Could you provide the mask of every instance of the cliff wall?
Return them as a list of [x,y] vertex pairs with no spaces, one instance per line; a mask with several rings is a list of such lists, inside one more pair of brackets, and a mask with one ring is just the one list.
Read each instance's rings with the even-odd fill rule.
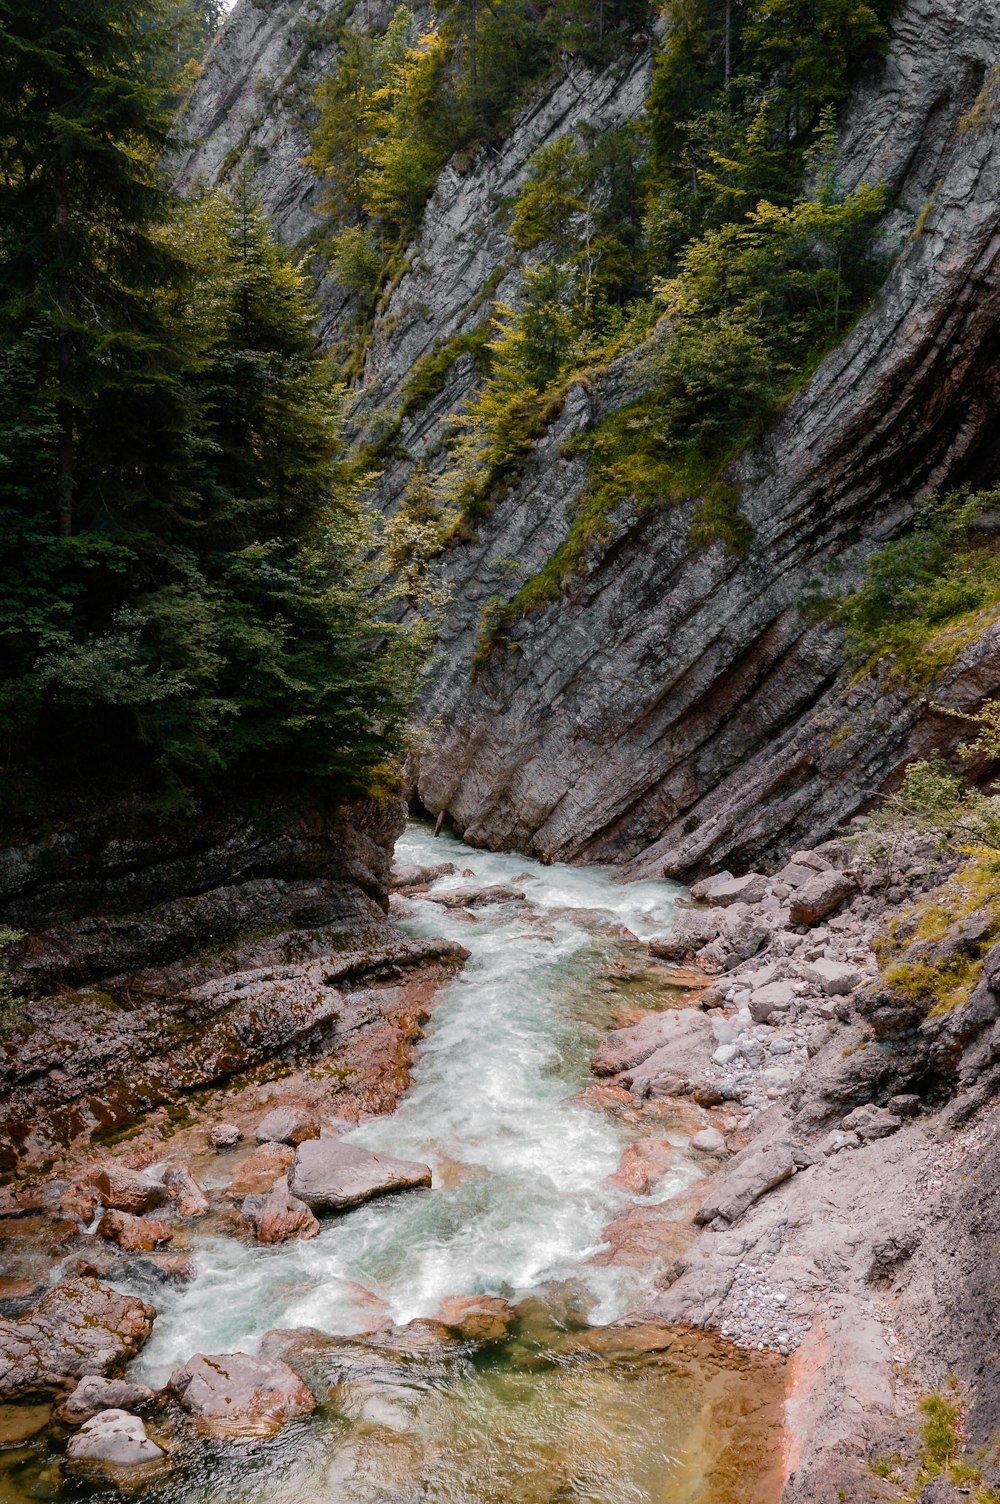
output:
[[[867,803],[914,752],[954,744],[957,726],[908,694],[845,682],[840,630],[801,611],[808,597],[844,588],[869,550],[904,525],[915,501],[936,488],[968,479],[980,485],[995,475],[996,330],[1000,309],[995,72],[1000,16],[972,0],[901,0],[893,17],[891,53],[861,81],[839,122],[846,184],[884,179],[895,196],[885,233],[897,259],[879,299],[793,400],[764,443],[730,468],[753,539],[740,556],[720,542],[694,551],[687,540],[696,502],[642,510],[626,502],[613,517],[613,535],[558,601],[519,622],[476,675],[471,668],[487,602],[509,600],[561,543],[587,475],[584,460],[565,456],[564,442],[642,391],[641,353],[576,386],[520,479],[470,541],[451,546],[437,566],[452,593],[419,713],[427,734],[412,776],[423,806],[446,814],[470,842],[525,849],[548,858],[616,860],[640,870],[689,876],[726,863],[758,863],[825,836]],[[524,106],[503,146],[447,167],[426,209],[421,234],[376,322],[353,407],[354,433],[369,438],[397,414],[404,382],[418,360],[487,316],[494,300],[516,301],[520,267],[506,232],[511,204],[533,149],[573,128],[614,126],[641,114],[651,67],[647,49],[598,74],[579,63]],[[240,154],[253,165],[284,238],[302,243],[316,223],[317,187],[301,161],[306,145],[301,85],[324,67],[323,41],[302,44],[305,9],[289,4],[262,11],[240,0],[194,95],[188,125],[201,140],[182,166],[179,185],[222,178]],[[417,463],[442,466],[441,418],[462,409],[477,379],[467,355],[450,367],[442,391],[404,419],[375,493],[386,512],[396,506]],[[992,630],[972,643],[933,699],[966,710],[1000,687],[1000,663]],[[344,293],[326,279],[322,332],[331,343],[343,328]]]

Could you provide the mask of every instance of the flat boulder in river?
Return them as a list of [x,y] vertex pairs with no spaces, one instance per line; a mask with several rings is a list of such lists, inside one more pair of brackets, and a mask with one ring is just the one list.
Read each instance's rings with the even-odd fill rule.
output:
[[420,1187],[430,1187],[432,1180],[430,1167],[424,1164],[383,1155],[334,1139],[308,1140],[299,1147],[287,1178],[290,1193],[314,1210],[344,1210],[382,1195]]
[[30,1393],[72,1388],[73,1383],[86,1375],[117,1373],[139,1350],[151,1331],[155,1310],[136,1297],[120,1294],[91,1279],[72,1279],[53,1286],[20,1320],[0,1319],[0,1402]]
[[675,1076],[689,1080],[700,1076],[709,1062],[714,1045],[711,1023],[703,1012],[693,1008],[683,1008],[652,1014],[634,1026],[613,1031],[607,1035],[593,1058],[592,1069],[596,1075],[609,1076],[631,1071],[638,1075],[637,1067],[642,1067],[642,1074],[651,1078],[660,1072],[669,1071]]
[[147,1436],[145,1426],[141,1419],[120,1409],[111,1408],[94,1415],[70,1441],[67,1448],[68,1461],[100,1464],[112,1470],[139,1468],[147,1469],[150,1465],[164,1462],[164,1454],[161,1448]]
[[513,887],[502,885],[494,885],[478,888],[472,885],[428,894],[430,900],[451,909],[478,907],[515,900],[523,900],[526,896],[524,891]]
[[316,1406],[312,1393],[288,1365],[278,1359],[258,1358],[240,1352],[220,1355],[197,1354],[171,1376],[170,1385],[183,1407],[197,1422],[201,1430],[214,1437],[265,1436],[275,1434],[287,1421],[310,1414]]

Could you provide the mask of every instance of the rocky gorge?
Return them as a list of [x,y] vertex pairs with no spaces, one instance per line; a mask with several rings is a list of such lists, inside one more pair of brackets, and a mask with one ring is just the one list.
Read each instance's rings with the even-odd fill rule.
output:
[[[914,757],[955,746],[960,732],[943,710],[974,711],[997,687],[994,634],[984,621],[926,699],[885,684],[881,673],[851,684],[843,676],[842,628],[801,605],[845,588],[872,549],[906,525],[919,498],[954,483],[990,483],[996,460],[992,434],[997,287],[995,89],[996,15],[972,1],[908,0],[891,8],[889,52],[857,85],[838,122],[839,176],[845,186],[882,181],[894,203],[883,232],[894,263],[879,298],[797,394],[761,445],[725,471],[751,532],[745,551],[734,553],[721,540],[693,552],[688,541],[697,498],[649,507],[625,497],[557,600],[517,619],[478,670],[474,666],[487,608],[502,609],[560,548],[587,491],[587,464],[572,445],[648,389],[644,348],[576,380],[501,501],[443,553],[436,567],[449,595],[418,718],[427,731],[411,774],[423,809],[446,816],[473,845],[520,849],[549,859],[627,862],[631,872],[693,878],[729,864],[775,863],[795,847],[828,838]],[[434,474],[449,464],[441,423],[466,406],[482,377],[463,346],[498,304],[517,302],[524,258],[510,240],[510,205],[527,177],[533,153],[568,135],[607,131],[641,117],[649,88],[650,45],[601,72],[579,63],[525,106],[500,145],[446,167],[398,276],[379,305],[351,405],[350,429],[361,446],[390,433],[376,485],[377,504],[393,516],[418,469]],[[187,113],[192,148],[179,167],[179,186],[224,180],[237,160],[249,161],[281,236],[304,252],[321,235],[323,190],[308,166],[308,118],[300,105],[326,64],[322,27],[337,30],[337,5],[239,7],[208,60]],[[334,345],[352,317],[348,293],[329,273],[322,283],[324,341]],[[413,396],[413,375],[438,356],[444,375],[425,399]],[[381,25],[387,13],[371,7],[368,25]]]
[[[290,777],[247,779],[246,792],[164,805],[109,796],[45,819],[13,818],[0,846],[0,1491],[10,1502],[100,1500],[493,1504],[863,1504],[991,1504],[998,1496],[996,1097],[1000,1067],[1000,832],[990,788],[997,764],[997,609],[960,570],[918,670],[890,653],[850,658],[843,604],[936,497],[995,485],[998,16],[972,0],[896,0],[884,49],[855,71],[835,113],[838,194],[879,186],[881,285],[708,486],[619,493],[578,548],[609,423],[639,444],[671,322],[660,315],[611,359],[582,363],[545,402],[478,504],[442,522],[434,501],[457,483],[462,425],[488,387],[486,356],[524,309],[533,271],[517,222],[539,161],[569,140],[585,159],[611,137],[640,141],[671,18],[615,32],[605,48],[566,49],[521,88],[500,129],[451,154],[368,294],[345,274],[315,151],[321,86],[353,44],[390,37],[400,12],[382,0],[239,0],[189,84],[171,171],[180,198],[234,183],[256,194],[319,291],[318,342],[341,373],[338,479],[384,520],[397,621],[432,632],[404,767],[376,763],[347,800]],[[896,794],[908,765],[937,780],[920,810]],[[406,23],[430,55],[439,18],[417,5]],[[995,555],[996,506],[976,521],[979,554]]]
[[[260,1487],[274,1488],[272,1448],[324,1406],[376,1426],[366,1450],[337,1450],[339,1473],[360,1498],[404,1498],[431,1460],[383,1448],[429,1406],[428,1382],[460,1395],[472,1360],[556,1373],[572,1354],[589,1354],[597,1390],[584,1400],[604,1436],[604,1376],[652,1387],[627,1435],[642,1448],[671,1436],[683,1463],[648,1481],[649,1497],[782,1500],[943,1499],[961,1475],[987,1496],[995,1396],[983,1340],[994,1233],[985,1209],[994,1168],[995,901],[935,839],[913,836],[890,851],[860,822],[847,837],[796,852],[776,874],[716,875],[685,895],[653,883],[597,885],[587,869],[529,867],[414,834],[394,878],[392,911],[424,969],[415,980],[378,983],[390,957],[376,951],[362,1032],[399,1024],[393,1001],[429,998],[470,947],[419,938],[432,927],[469,937],[473,972],[452,985],[431,1035],[435,1050],[394,1115],[375,1117],[398,1098],[399,1049],[413,1049],[413,1032],[373,1054],[342,1028],[314,1033],[211,1092],[176,1090],[183,1115],[147,1109],[133,1133],[100,1149],[89,1134],[62,1142],[59,1166],[23,1163],[3,1194],[5,1245],[15,1256],[0,1292],[7,1477],[31,1499],[65,1452],[65,1477],[113,1488],[139,1478],[150,1497],[199,1499],[236,1438],[256,1438]],[[547,975],[589,1051],[537,1099],[539,977]],[[967,1002],[943,1010],[903,996],[896,967],[928,958],[971,962],[979,977]],[[969,1462],[931,1469],[918,1420],[925,1395],[952,1394]],[[560,1476],[618,1497],[594,1453],[565,1464],[534,1462],[525,1499]],[[676,1430],[692,1402],[716,1408],[710,1445]],[[288,1498],[302,1497],[317,1463],[314,1444],[301,1453]],[[221,1325],[234,1350],[191,1353],[192,1339]],[[249,986],[263,998],[260,969],[225,979],[225,998]],[[461,1243],[440,1242],[439,1216],[467,1221]],[[290,1305],[273,1258],[289,1260],[299,1296]],[[34,1097],[35,1153],[52,1118]],[[488,1188],[509,1225],[500,1251]],[[642,1477],[629,1450],[617,1455],[628,1479]],[[392,1152],[425,1144],[428,1164]],[[346,992],[337,1011],[351,1019],[357,993]],[[77,1052],[75,1069],[110,1074]],[[460,1293],[478,1267],[481,1293]],[[473,1424],[461,1407],[445,1423]]]

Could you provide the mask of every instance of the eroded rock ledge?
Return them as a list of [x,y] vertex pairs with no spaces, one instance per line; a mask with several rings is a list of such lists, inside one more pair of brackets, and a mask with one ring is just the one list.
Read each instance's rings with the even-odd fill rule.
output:
[[408,1078],[409,1062],[433,989],[463,963],[461,946],[407,941],[386,918],[391,851],[406,817],[401,807],[360,806],[333,816],[276,808],[251,820],[235,810],[173,827],[129,822],[123,810],[10,846],[0,855],[3,921],[24,931],[25,938],[4,956],[14,980],[30,995],[13,1006],[0,1045],[0,1171],[54,1168],[73,1156],[75,1146],[107,1145],[145,1130],[161,1136],[199,1113],[198,1096],[223,1085],[233,1091],[289,1074],[313,1057],[332,1062],[326,1092],[341,1117],[390,1110]]

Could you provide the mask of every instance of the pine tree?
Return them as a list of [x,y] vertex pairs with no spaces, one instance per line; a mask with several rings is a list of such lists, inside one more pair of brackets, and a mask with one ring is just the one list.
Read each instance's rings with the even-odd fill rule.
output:
[[54,394],[56,419],[50,454],[52,524],[65,537],[100,514],[127,511],[136,480],[169,498],[173,444],[164,437],[181,424],[169,340],[157,294],[179,271],[157,232],[165,214],[166,188],[157,165],[165,145],[167,128],[159,50],[168,33],[165,14],[152,5],[141,11],[106,0],[0,0],[0,342],[9,347],[33,330],[42,384]]
[[387,624],[376,574],[376,541],[360,501],[338,475],[335,395],[312,331],[315,313],[301,277],[272,244],[262,208],[243,182],[232,199],[212,198],[178,224],[157,169],[169,89],[152,9],[136,15],[104,0],[0,1],[0,511],[0,750],[8,760],[0,797],[22,814],[33,805],[130,791],[177,808],[233,783],[319,779],[338,794],[365,786],[400,745],[421,642]]

